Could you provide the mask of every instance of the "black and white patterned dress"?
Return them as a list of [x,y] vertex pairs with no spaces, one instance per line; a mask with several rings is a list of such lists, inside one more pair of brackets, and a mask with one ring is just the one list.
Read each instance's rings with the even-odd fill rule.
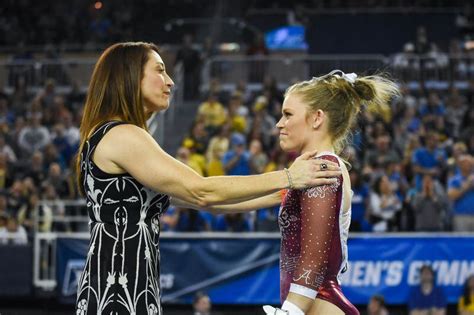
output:
[[102,171],[92,160],[92,155],[98,143],[109,130],[123,122],[111,121],[99,127],[85,144],[81,154],[81,170],[90,220],[90,229],[91,237],[85,267],[78,284],[78,289],[76,311],[77,315],[105,314],[109,315],[124,314],[136,314],[161,315],[159,275],[159,234],[160,230],[159,218],[169,205],[169,197],[155,192],[143,186],[129,174],[114,175]]

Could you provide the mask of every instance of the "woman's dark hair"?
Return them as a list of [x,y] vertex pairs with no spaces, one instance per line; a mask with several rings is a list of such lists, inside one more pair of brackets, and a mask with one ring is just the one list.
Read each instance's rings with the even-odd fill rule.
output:
[[80,127],[80,144],[76,162],[77,182],[80,192],[84,194],[84,185],[81,170],[81,152],[91,133],[102,123],[117,117],[126,122],[147,129],[146,123],[147,117],[144,109],[143,98],[141,92],[141,82],[144,75],[144,67],[147,62],[152,51],[158,52],[158,47],[154,44],[142,42],[115,43],[103,52],[96,64],[90,81],[84,108],[84,112]]

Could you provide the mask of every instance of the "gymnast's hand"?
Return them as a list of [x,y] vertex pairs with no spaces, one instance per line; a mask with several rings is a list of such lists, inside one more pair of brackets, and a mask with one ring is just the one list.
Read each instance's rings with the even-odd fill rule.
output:
[[282,308],[275,308],[269,305],[267,305],[263,306],[263,309],[267,315],[304,315],[304,313],[299,307],[292,303],[287,300],[286,300],[281,307]]
[[264,308],[265,314],[270,315],[287,315],[290,313],[287,311],[285,311],[281,309],[277,308],[275,308],[269,305],[266,305],[262,307]]
[[317,155],[317,150],[313,151],[307,152],[298,157],[289,169],[288,179],[289,181],[289,188],[294,189],[298,189],[336,183],[336,178],[342,174],[339,166],[335,163],[330,161],[318,159],[312,159]]

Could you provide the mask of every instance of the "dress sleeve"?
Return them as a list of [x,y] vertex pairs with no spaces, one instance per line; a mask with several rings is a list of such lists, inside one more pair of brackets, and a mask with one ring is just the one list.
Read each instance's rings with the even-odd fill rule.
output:
[[[334,184],[319,186],[307,189],[302,191],[300,199],[301,213],[301,233],[300,246],[301,250],[300,255],[290,288],[290,292],[302,295],[312,299],[316,297],[317,293],[325,278],[328,269],[330,248],[333,237],[338,237],[335,233],[335,229],[338,223],[337,209],[338,205],[338,191],[342,184],[342,175]],[[320,158],[338,163],[338,160],[334,156],[327,155]]]

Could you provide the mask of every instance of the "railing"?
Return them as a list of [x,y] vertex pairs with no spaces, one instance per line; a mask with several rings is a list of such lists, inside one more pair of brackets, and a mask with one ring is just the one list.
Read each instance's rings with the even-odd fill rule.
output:
[[45,291],[51,291],[55,289],[56,285],[56,241],[58,234],[55,230],[59,226],[63,229],[72,231],[60,234],[87,237],[89,236],[87,225],[88,219],[85,200],[74,201],[72,200],[58,200],[50,201],[42,200],[34,211],[34,227],[33,282],[34,286]]
[[78,59],[65,58],[58,60],[44,59],[39,61],[25,60],[18,60],[0,63],[0,85],[4,86],[7,92],[12,92],[17,81],[21,79],[25,81],[26,86],[33,92],[35,92],[42,88],[48,79],[54,79],[56,85],[61,92],[68,92],[73,84],[78,84],[84,90],[86,89],[92,73],[95,64],[97,60],[96,58],[82,58]]
[[340,69],[346,72],[355,72],[361,74],[371,74],[377,72],[388,72],[400,81],[408,84],[414,89],[420,88],[420,84],[426,88],[440,88],[445,89],[453,85],[463,89],[467,88],[469,80],[474,79],[474,55],[449,55],[445,54],[427,55],[406,55],[402,53],[390,56],[378,55],[314,55],[294,54],[262,56],[216,56],[207,61],[203,70],[203,85],[202,90],[207,91],[211,78],[218,78],[224,89],[233,89],[237,82],[244,81],[249,84],[250,89],[259,89],[262,83],[267,76],[275,78],[280,86],[285,87],[297,80],[301,80],[324,74],[336,69]]
[[[334,69],[340,69],[346,72],[352,72],[369,74],[378,71],[390,72],[398,79],[407,83],[414,82],[426,84],[430,87],[446,88],[452,84],[457,84],[462,88],[466,88],[469,80],[474,79],[474,54],[449,55],[441,53],[432,55],[406,55],[401,53],[390,56],[358,54],[354,55],[311,55],[292,53],[264,56],[226,55],[215,56],[206,61],[202,74],[203,83],[201,90],[206,91],[212,78],[218,78],[225,89],[243,80],[253,86],[259,87],[265,77],[270,76],[276,78],[279,84],[286,86],[296,80],[301,80],[327,73]],[[51,78],[55,80],[59,92],[68,92],[73,84],[77,84],[85,91],[96,61],[95,58],[66,58],[58,60],[22,61],[0,62],[0,86],[4,86],[7,92],[12,92],[18,79],[23,78],[31,91],[35,92],[42,88],[47,79]],[[174,121],[175,108],[183,103],[184,82],[182,65],[178,64],[173,70],[173,76],[176,86],[173,97],[173,104],[168,111],[167,119]]]

